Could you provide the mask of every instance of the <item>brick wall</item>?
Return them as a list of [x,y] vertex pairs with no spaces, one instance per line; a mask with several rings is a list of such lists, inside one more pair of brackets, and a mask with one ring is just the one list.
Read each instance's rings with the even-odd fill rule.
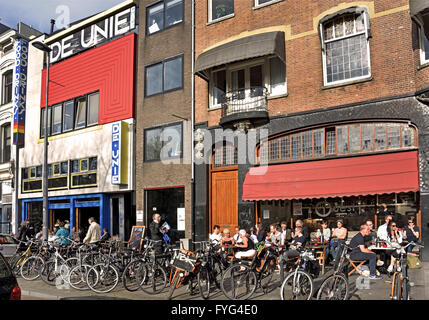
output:
[[[280,30],[290,30],[290,33],[286,32],[286,69],[288,96],[281,98],[270,100],[268,105],[270,116],[299,112],[363,101],[412,93],[421,88],[429,87],[428,68],[417,71],[416,49],[413,48],[412,23],[408,7],[409,0],[378,0],[365,2],[328,0],[324,1],[298,0],[281,1],[258,9],[253,9],[253,0],[235,0],[235,17],[217,23],[207,24],[207,1],[196,1],[196,58],[202,52],[229,38],[237,36],[244,32],[250,32],[258,29],[278,26]],[[351,84],[333,88],[323,88],[323,75],[321,45],[314,23],[328,13],[332,13],[333,8],[342,9],[347,2],[349,6],[358,5],[367,7],[370,14],[372,37],[369,41],[372,79],[358,84]],[[196,83],[196,123],[208,121],[209,126],[218,125],[220,118],[220,110],[208,111],[208,83],[197,76]]]

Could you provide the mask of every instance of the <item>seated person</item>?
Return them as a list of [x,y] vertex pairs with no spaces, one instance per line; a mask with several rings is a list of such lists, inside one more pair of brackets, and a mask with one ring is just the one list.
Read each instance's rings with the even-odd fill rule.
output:
[[220,227],[219,225],[215,225],[213,228],[213,233],[209,235],[210,244],[211,244],[215,245],[220,244],[222,237],[220,233]]
[[64,222],[60,221],[59,224],[59,229],[55,234],[55,236],[61,239],[60,242],[61,245],[66,245],[70,243],[70,240],[68,239],[70,235],[70,234],[69,230],[65,228],[65,226]]
[[[297,228],[298,227],[301,227],[302,229],[302,233],[304,237],[306,242],[309,242],[310,240],[310,232],[307,226],[304,226],[304,224],[302,220],[298,219],[295,224]],[[296,237],[295,236],[293,232],[292,234],[292,238]]]
[[[404,229],[407,241],[410,242],[417,242],[419,239],[419,229],[415,224],[415,218],[414,216],[410,216],[408,219],[408,224]],[[414,245],[409,245],[407,248],[407,253],[411,253],[414,247]]]
[[267,242],[272,244],[276,246],[280,246],[282,241],[282,234],[280,225],[279,225],[274,224],[270,225],[270,235],[267,236],[266,239]]
[[360,261],[369,261],[369,265],[370,273],[369,278],[374,280],[378,280],[383,277],[377,275],[376,270],[376,254],[370,250],[365,247],[365,236],[369,235],[370,231],[369,227],[365,224],[360,225],[360,232],[355,235],[350,242],[349,246],[353,249],[350,255],[351,260]]
[[224,229],[223,232],[223,237],[221,238],[220,245],[222,246],[227,245],[233,245],[235,242],[233,238],[232,236],[231,238],[231,234],[229,230],[230,229]]
[[256,244],[259,242],[257,236],[253,227],[251,228],[250,229],[250,234],[249,238]]
[[372,221],[371,219],[367,219],[365,223],[369,227],[370,231],[369,235],[365,237],[365,242],[367,246],[372,245],[370,244],[375,244],[377,236],[377,234],[375,230],[374,231],[374,226]]
[[265,237],[265,233],[263,229],[262,230],[262,225],[261,223],[257,223],[255,226],[255,233],[257,237],[258,242],[264,241]]
[[108,241],[111,237],[109,233],[107,228],[103,228],[103,235],[100,240],[101,241]]
[[252,258],[255,256],[256,252],[254,244],[254,242],[248,238],[246,230],[242,229],[239,232],[240,237],[242,240],[241,242],[236,244],[235,246],[237,247],[239,251],[235,254],[235,258],[239,259],[244,258]]
[[340,245],[346,242],[348,229],[344,227],[344,223],[342,219],[338,220],[337,221],[337,228],[335,228],[332,234],[332,237],[335,238],[331,243],[331,245],[330,250],[334,263],[336,258]]
[[301,227],[296,227],[294,233],[295,237],[294,237],[290,246],[288,250],[282,253],[279,260],[280,266],[280,278],[282,283],[284,279],[284,266],[286,263],[288,259],[299,256],[300,252],[301,249],[305,247],[306,241],[306,240],[303,234],[303,228]]
[[331,231],[328,227],[328,222],[325,220],[323,220],[321,224],[322,228],[320,231],[319,229],[316,235],[316,236],[321,239],[319,240],[324,242],[326,241],[329,241],[331,237]]
[[233,237],[233,238],[236,244],[237,243],[238,243],[242,241],[242,240],[239,233],[240,230],[238,226],[236,226],[235,229],[235,233]]
[[389,240],[388,239],[387,227],[390,221],[393,219],[391,215],[387,215],[385,218],[385,223],[378,228],[377,232],[377,236],[380,240],[385,241]]
[[[399,247],[402,242],[402,233],[398,230],[397,225],[395,221],[391,220],[387,228],[388,234],[388,242],[391,246],[395,246],[395,244]],[[394,251],[391,255],[390,264],[387,270],[390,274],[393,270],[394,264],[396,260],[395,253]]]

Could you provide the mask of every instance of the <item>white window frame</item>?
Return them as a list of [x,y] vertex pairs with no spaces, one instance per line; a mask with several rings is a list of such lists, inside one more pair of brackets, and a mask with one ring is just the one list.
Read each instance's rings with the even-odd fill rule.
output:
[[259,4],[259,1],[261,0],[254,0],[254,8],[260,8],[271,5],[275,3],[277,3],[282,1],[284,0],[271,0],[265,3],[261,4]]
[[235,0],[234,1],[234,12],[225,16],[218,18],[213,19],[212,14],[212,4],[213,0],[207,0],[208,2],[208,23],[216,22],[220,21],[225,20],[227,19],[235,16]]
[[213,104],[214,73],[224,70],[226,71],[226,92],[230,92],[232,89],[232,72],[243,69],[245,69],[245,84],[246,90],[250,88],[250,68],[255,66],[262,65],[264,76],[264,85],[268,91],[268,98],[272,97],[283,96],[287,94],[287,75],[285,78],[285,82],[286,92],[275,95],[270,95],[271,89],[270,60],[276,57],[275,55],[271,55],[262,59],[256,59],[249,62],[232,64],[222,68],[214,69],[210,72],[209,87],[209,109],[217,109],[221,107],[221,104]]
[[425,55],[426,55],[424,47],[424,35],[423,24],[421,21],[416,19],[417,23],[419,40],[419,44],[420,60],[420,65],[424,65],[429,64],[429,59],[426,59]]
[[[338,17],[333,17],[332,19],[320,24],[319,27],[322,49],[323,76],[323,82],[325,87],[333,86],[350,83],[361,80],[371,78],[372,75],[371,68],[370,47],[368,29],[369,25],[368,16],[366,13],[362,12],[364,19],[364,30],[360,32],[356,32],[351,35],[348,35],[333,39],[327,40],[324,39],[324,27],[327,23],[336,19]],[[349,38],[358,36],[364,34],[365,34],[367,43],[368,70],[368,75],[346,79],[329,82],[327,80],[327,74],[326,51],[326,44],[328,43],[346,39]],[[356,22],[354,25],[354,30],[356,30]],[[345,12],[344,15],[348,15]]]

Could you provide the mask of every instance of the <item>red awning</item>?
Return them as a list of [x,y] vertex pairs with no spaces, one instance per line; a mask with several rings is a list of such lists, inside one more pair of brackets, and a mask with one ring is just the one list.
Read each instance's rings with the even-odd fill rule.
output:
[[405,152],[337,159],[264,166],[251,168],[247,174],[243,186],[243,194],[242,198],[244,201],[318,198],[349,196],[419,191],[418,162],[418,151]]

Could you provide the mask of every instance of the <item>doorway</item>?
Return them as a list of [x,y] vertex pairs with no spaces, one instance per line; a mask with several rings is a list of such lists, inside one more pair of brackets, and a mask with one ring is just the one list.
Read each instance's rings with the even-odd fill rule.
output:
[[57,220],[63,221],[68,220],[70,221],[70,210],[68,209],[51,209],[50,212],[50,217],[49,230],[52,231],[55,225]]
[[89,217],[94,217],[97,223],[100,223],[100,211],[99,207],[79,207],[81,208],[76,208],[76,229],[80,231],[83,230],[87,230],[89,226],[88,221]]

